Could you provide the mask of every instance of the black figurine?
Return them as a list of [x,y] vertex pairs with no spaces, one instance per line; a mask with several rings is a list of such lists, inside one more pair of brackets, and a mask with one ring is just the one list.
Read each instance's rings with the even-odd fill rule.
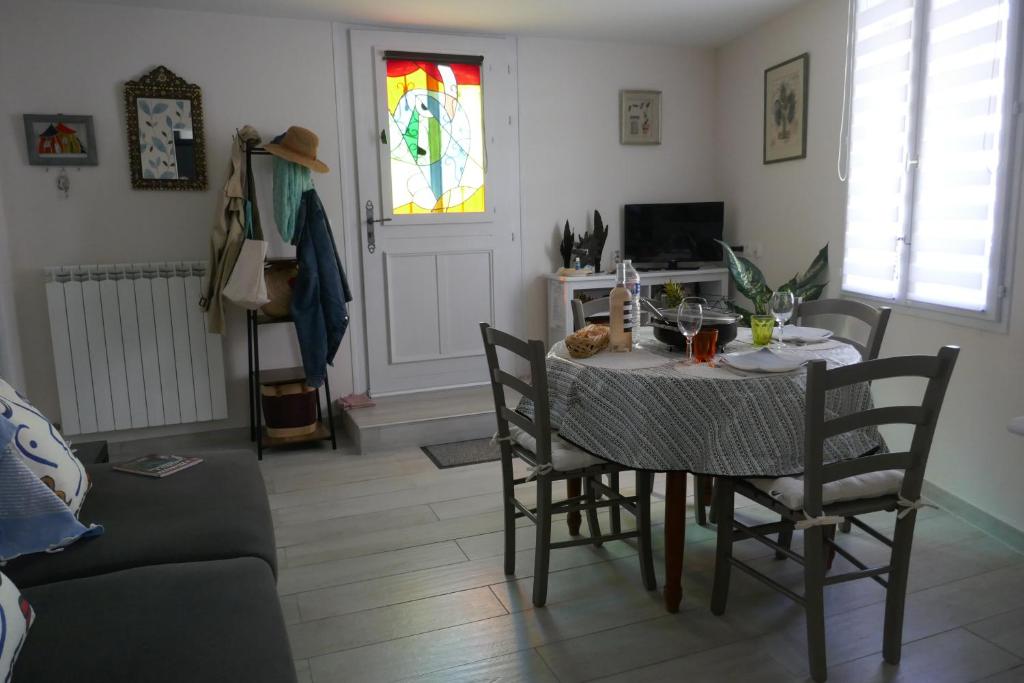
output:
[[592,249],[591,253],[594,272],[598,273],[602,272],[600,264],[608,233],[608,231],[604,224],[599,211],[595,210],[593,223],[594,229],[591,245]]
[[569,222],[566,221],[559,250],[562,257],[563,267],[567,269],[572,268],[571,264],[574,236],[570,229]]

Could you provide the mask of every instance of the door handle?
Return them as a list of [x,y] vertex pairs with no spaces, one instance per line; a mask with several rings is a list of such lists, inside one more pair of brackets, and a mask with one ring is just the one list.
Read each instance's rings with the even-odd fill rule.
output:
[[372,201],[367,200],[365,207],[366,211],[367,239],[367,248],[369,253],[373,254],[375,251],[375,238],[374,223],[380,223],[389,222],[393,219],[389,218],[374,219],[374,206]]

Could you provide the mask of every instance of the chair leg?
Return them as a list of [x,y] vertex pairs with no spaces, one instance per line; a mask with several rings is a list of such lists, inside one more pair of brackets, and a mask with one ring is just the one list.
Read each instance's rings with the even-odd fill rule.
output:
[[710,525],[717,525],[717,511],[715,503],[715,499],[717,494],[717,478],[709,477],[710,487],[710,495],[708,499],[708,521]]
[[[610,513],[611,533],[616,534],[621,533],[621,510],[618,504],[613,504],[610,508]],[[608,486],[617,493],[620,493],[620,481],[619,472],[608,474]]]
[[[785,548],[790,549],[791,547],[793,533],[792,529],[779,532],[777,541],[779,545],[783,546]],[[787,559],[788,556],[779,551],[775,551],[775,559],[780,560]]]
[[536,533],[533,602],[535,606],[542,607],[546,601],[550,550],[551,524],[551,480],[546,476],[542,476],[537,479]]
[[[600,524],[596,508],[592,507],[586,510],[586,514],[589,536],[594,540],[593,545],[600,548],[604,542],[600,540],[601,534]],[[583,482],[586,502],[590,504],[595,504],[599,498],[596,493],[592,477],[584,477]]]
[[[826,572],[831,570],[837,553],[834,546],[830,543],[824,543],[825,565]],[[824,539],[834,542],[836,537],[837,529],[837,525],[832,525],[825,528],[824,535]]]
[[825,535],[825,529],[819,525],[808,529],[804,533],[805,551],[804,555],[805,569],[805,602],[809,671],[812,679],[820,683],[826,680],[827,672],[824,607],[825,553],[823,540]]
[[726,478],[717,478],[714,502],[717,523],[717,539],[713,589],[711,604],[712,614],[722,615],[726,608],[730,581],[733,534],[734,502],[734,486],[732,481]]
[[696,514],[696,520],[699,526],[707,526],[707,518],[704,495],[704,482],[705,478],[701,475],[694,475],[694,506]]
[[657,586],[653,560],[650,505],[653,486],[653,473],[638,471],[635,473],[636,481],[638,544],[638,550],[642,579],[645,588],[650,591],[656,590]]
[[852,524],[850,518],[846,518],[839,526],[839,530],[843,533],[850,533],[852,529]]
[[502,479],[504,522],[504,570],[506,575],[513,575],[515,571],[516,533],[516,526],[515,507],[512,502],[515,494],[513,481],[514,477],[511,457],[502,456]]
[[905,599],[908,581],[913,534],[916,518],[916,511],[911,511],[905,518],[897,520],[893,538],[893,547],[890,562],[891,570],[888,577],[883,642],[883,658],[891,664],[898,664],[901,657],[901,645],[903,628]]
[[[571,536],[579,536],[582,520],[580,512],[576,511],[567,513],[567,524],[569,532]],[[566,494],[567,498],[573,498],[581,495],[582,487],[582,480],[579,478],[570,478],[566,480]]]

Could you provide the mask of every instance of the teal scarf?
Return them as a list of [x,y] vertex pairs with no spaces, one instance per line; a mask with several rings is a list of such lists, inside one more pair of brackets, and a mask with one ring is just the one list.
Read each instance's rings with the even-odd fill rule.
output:
[[313,188],[313,184],[310,169],[298,164],[274,156],[273,161],[273,189],[274,213],[279,232],[284,241],[290,243],[294,234],[297,216],[303,193]]

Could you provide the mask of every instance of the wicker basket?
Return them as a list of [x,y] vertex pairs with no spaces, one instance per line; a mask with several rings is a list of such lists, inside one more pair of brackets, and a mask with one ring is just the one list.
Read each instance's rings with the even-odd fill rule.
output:
[[261,398],[267,435],[276,438],[283,438],[309,435],[316,431],[318,424],[316,411],[317,403],[317,390],[307,386],[300,382],[266,385],[261,386]]
[[590,324],[564,338],[566,346],[572,358],[586,358],[594,355],[609,346],[610,336],[609,327],[604,325]]
[[298,273],[298,265],[296,260],[289,260],[271,261],[266,265],[264,273],[267,289],[267,296],[271,300],[260,309],[265,315],[276,318],[289,316],[292,297],[292,284]]

